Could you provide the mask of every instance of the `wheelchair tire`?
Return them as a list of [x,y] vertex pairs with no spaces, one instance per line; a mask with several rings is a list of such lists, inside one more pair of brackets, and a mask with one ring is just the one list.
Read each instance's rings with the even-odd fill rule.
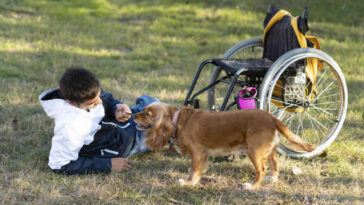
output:
[[[260,38],[251,38],[253,39],[248,39],[240,42],[236,44],[229,49],[225,53],[221,58],[224,59],[238,59],[257,58],[261,58],[263,54],[262,39]],[[224,96],[219,95],[218,89],[222,90],[222,93],[225,94],[228,87],[218,88],[216,85],[208,90],[208,106],[209,110],[214,110],[218,111],[219,106],[223,103],[217,103],[218,99],[222,100]],[[210,83],[215,82],[219,77],[221,73],[221,68],[215,67],[213,71],[212,75],[210,79]],[[235,92],[233,93],[230,100],[233,100]],[[229,104],[233,101],[229,101],[228,105]]]
[[[346,83],[342,72],[338,64],[327,54],[320,50],[312,48],[297,48],[286,53],[277,59],[266,74],[260,87],[259,98],[259,108],[268,111],[284,122],[297,135],[307,142],[316,145],[316,150],[309,152],[299,151],[290,146],[286,139],[282,137],[277,151],[281,154],[294,158],[309,158],[317,155],[321,153],[334,141],[342,127],[346,116],[348,101],[348,95]],[[272,94],[277,85],[278,79],[282,79],[287,74],[286,70],[297,62],[310,58],[323,62],[323,68],[317,70],[316,85],[315,89],[309,89],[312,92],[307,91],[301,103],[294,103],[280,102],[286,104],[278,106],[276,101],[280,101]],[[308,89],[307,84],[305,90]]]

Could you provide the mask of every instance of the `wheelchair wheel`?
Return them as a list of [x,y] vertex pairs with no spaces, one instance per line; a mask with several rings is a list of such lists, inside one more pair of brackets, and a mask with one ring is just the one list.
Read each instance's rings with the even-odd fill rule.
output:
[[[222,57],[222,59],[240,59],[257,58],[261,58],[263,54],[262,39],[260,38],[251,38],[253,39],[248,39],[240,42],[236,44],[227,51],[225,53]],[[213,87],[208,90],[208,108],[211,110],[219,111],[224,98],[228,89],[228,85],[221,83]],[[215,67],[210,80],[210,83],[214,82],[220,77],[221,73],[221,68]],[[227,110],[236,108],[236,105],[232,106],[234,96],[232,96],[238,92],[235,89],[234,90],[227,105]]]
[[[297,135],[306,141],[316,146],[315,150],[311,152],[307,152],[299,151],[289,145],[289,144],[283,136],[277,151],[282,154],[295,158],[305,158],[312,157],[321,153],[332,143],[337,136],[344,122],[347,110],[348,99],[347,86],[342,71],[336,62],[327,54],[319,50],[311,48],[298,48],[288,52],[275,61],[266,74],[260,87],[259,98],[259,108],[268,111],[280,119]],[[289,101],[283,100],[281,95],[278,99],[274,91],[278,88],[282,88],[282,79],[289,79],[289,69],[303,62],[308,62],[307,58],[311,60],[316,59],[323,65],[322,69],[317,69],[316,83],[313,90],[308,88],[313,85],[306,82],[304,85],[305,94],[299,99]],[[303,73],[304,78],[308,79],[305,73]]]

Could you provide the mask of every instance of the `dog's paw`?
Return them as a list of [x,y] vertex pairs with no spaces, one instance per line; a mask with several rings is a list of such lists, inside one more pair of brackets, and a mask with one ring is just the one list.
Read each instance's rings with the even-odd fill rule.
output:
[[182,186],[194,186],[199,182],[199,178],[198,180],[186,180],[181,178],[179,179],[178,180],[178,184]]
[[272,183],[274,183],[278,181],[278,176],[266,176],[263,178],[263,182]]
[[186,185],[186,183],[184,179],[180,178],[179,180],[178,178],[178,184],[182,186]]
[[255,188],[251,185],[253,184],[248,183],[244,183],[243,185],[243,189],[248,190],[252,190]]

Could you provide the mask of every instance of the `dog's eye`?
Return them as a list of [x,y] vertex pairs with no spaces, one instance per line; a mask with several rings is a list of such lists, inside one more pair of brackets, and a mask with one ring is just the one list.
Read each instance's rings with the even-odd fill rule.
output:
[[151,114],[150,112],[146,112],[146,116],[148,117],[152,115]]

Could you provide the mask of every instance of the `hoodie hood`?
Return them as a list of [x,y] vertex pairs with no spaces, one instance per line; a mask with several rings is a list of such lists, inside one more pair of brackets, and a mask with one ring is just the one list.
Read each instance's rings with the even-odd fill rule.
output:
[[39,97],[40,102],[45,111],[48,116],[54,119],[64,110],[63,108],[68,104],[63,97],[61,93],[59,88],[55,88],[43,92]]

